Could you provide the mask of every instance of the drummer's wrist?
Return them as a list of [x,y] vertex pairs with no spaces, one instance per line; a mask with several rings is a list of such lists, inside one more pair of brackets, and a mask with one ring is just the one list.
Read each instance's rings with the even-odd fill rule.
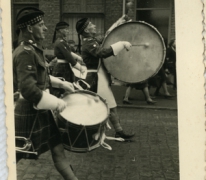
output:
[[61,81],[59,85],[59,88],[64,89],[65,88],[64,85],[65,81]]

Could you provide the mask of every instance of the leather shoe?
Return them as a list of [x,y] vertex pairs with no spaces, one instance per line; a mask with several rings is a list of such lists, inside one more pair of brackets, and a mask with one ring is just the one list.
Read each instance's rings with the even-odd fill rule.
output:
[[175,96],[172,95],[164,95],[165,98],[171,98]]
[[155,101],[148,101],[147,99],[147,104],[152,105],[153,105],[157,102]]
[[121,131],[116,132],[115,137],[118,138],[120,137],[124,139],[132,138],[135,134],[135,133],[130,134],[126,134],[123,130]]
[[[134,100],[134,98],[132,98],[128,97],[128,100]],[[123,101],[125,97],[124,95],[123,99]]]
[[127,105],[132,104],[134,104],[129,101],[123,100],[123,104],[129,104]]

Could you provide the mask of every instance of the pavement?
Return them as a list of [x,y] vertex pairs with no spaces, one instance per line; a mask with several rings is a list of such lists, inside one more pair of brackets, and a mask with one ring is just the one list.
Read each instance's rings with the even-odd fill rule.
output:
[[168,91],[171,92],[169,93],[175,97],[170,98],[166,98],[165,99],[164,94],[162,87],[158,96],[154,96],[155,88],[153,87],[150,88],[150,93],[152,97],[154,97],[153,101],[157,101],[157,103],[153,105],[150,105],[146,103],[144,95],[142,91],[140,90],[132,89],[130,96],[130,98],[133,100],[129,101],[133,103],[134,104],[130,105],[123,104],[123,98],[125,95],[125,93],[127,88],[128,87],[124,86],[113,85],[112,88],[113,93],[117,103],[119,107],[137,108],[148,109],[157,109],[161,110],[165,109],[170,110],[177,110],[177,96],[176,92],[173,88],[172,86],[168,86]]
[[[121,123],[125,131],[133,130],[136,134],[132,142],[105,141],[112,147],[112,151],[100,147],[88,153],[76,153],[65,150],[66,155],[73,167],[75,173],[79,180],[179,180],[179,166],[178,143],[178,130],[177,111],[169,109],[161,109],[142,108],[134,107],[136,108],[120,107],[117,109],[121,120]],[[39,156],[38,160],[26,159],[21,159],[17,164],[17,180],[63,180],[63,179],[56,170],[53,164],[50,151],[49,151]],[[114,136],[114,131],[113,129],[105,133],[109,136]],[[136,99],[134,103],[139,103],[139,101],[144,104],[143,100]],[[119,91],[119,96],[122,96],[121,91]]]

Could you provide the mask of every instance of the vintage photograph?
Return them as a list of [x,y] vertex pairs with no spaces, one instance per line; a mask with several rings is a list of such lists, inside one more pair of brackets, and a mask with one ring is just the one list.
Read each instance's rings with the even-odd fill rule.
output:
[[12,62],[14,121],[14,125],[16,160],[16,179],[45,180],[175,180],[180,180],[178,128],[178,83],[176,69],[176,45],[175,0],[46,0],[12,0],[10,4],[11,12]]

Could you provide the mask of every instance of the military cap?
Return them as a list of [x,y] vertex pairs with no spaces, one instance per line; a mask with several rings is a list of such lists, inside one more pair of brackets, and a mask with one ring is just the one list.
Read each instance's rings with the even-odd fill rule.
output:
[[53,44],[56,38],[56,31],[60,29],[63,29],[69,27],[69,24],[63,21],[59,22],[56,24],[54,33],[52,42]]
[[57,23],[55,28],[56,30],[61,29],[63,29],[69,27],[69,24],[65,22],[61,21],[62,22]]
[[80,19],[78,22],[77,20],[76,26],[76,30],[78,34],[81,34],[88,25],[89,23],[88,18],[84,18]]
[[44,12],[36,8],[32,7],[28,7],[21,9],[18,13],[16,19],[16,23],[19,29],[25,28],[28,25],[33,25],[41,21],[44,15]]
[[88,26],[89,22],[88,18],[83,18],[79,20],[78,20],[76,24],[76,30],[78,34],[78,39],[79,43],[78,41],[77,51],[81,54],[81,44],[80,33],[81,35],[83,31],[84,33],[85,28]]

